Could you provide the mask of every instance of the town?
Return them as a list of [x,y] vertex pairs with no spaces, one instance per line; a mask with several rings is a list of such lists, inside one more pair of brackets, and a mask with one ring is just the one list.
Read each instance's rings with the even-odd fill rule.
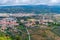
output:
[[55,14],[49,13],[41,14],[27,13],[28,14],[22,13],[13,14],[11,13],[2,13],[4,14],[0,13],[0,34],[1,32],[0,36],[1,38],[0,39],[3,40],[1,39],[14,40],[60,40],[60,31],[59,33],[60,29],[59,30],[60,26],[59,28],[60,24],[60,18],[59,20],[60,14],[53,13]]

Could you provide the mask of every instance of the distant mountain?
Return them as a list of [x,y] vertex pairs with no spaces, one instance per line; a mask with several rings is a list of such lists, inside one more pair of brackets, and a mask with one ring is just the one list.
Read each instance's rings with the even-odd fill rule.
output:
[[22,5],[18,6],[0,6],[0,13],[32,13],[30,12],[39,13],[60,13],[60,6],[54,6],[42,5]]

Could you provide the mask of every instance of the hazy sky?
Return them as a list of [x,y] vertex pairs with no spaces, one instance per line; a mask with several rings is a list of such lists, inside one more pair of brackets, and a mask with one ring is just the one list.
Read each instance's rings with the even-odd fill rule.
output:
[[60,5],[60,0],[0,0],[0,5],[37,5],[41,4],[46,5]]

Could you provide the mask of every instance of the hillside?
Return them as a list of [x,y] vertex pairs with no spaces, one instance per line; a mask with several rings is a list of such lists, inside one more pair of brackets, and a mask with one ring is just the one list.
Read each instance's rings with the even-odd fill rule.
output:
[[0,13],[21,13],[19,12],[24,13],[32,13],[30,12],[39,13],[60,13],[60,6],[54,6],[42,5],[21,5],[19,6],[0,6]]

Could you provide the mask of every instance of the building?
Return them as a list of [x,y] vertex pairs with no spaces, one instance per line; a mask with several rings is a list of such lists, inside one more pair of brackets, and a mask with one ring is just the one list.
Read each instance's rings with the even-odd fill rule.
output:
[[17,22],[18,21],[14,18],[2,18],[4,19],[0,20],[0,25],[2,30],[4,30],[8,27],[14,28],[12,27],[19,25]]

